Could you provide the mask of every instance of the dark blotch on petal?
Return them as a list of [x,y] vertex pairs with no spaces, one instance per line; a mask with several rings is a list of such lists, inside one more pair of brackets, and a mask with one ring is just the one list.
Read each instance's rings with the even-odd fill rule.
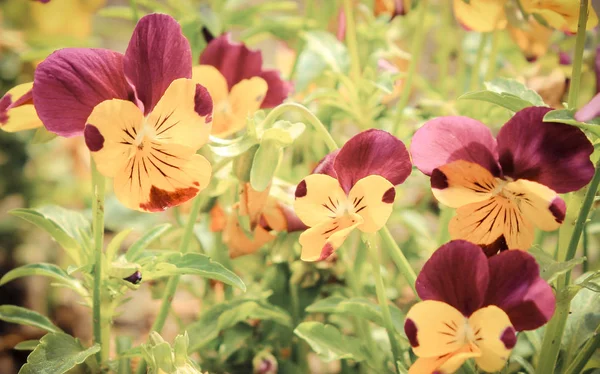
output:
[[563,222],[566,214],[566,205],[565,201],[561,198],[560,197],[556,197],[552,202],[552,203],[549,209],[553,215],[556,221],[556,222],[561,223]]
[[[194,100],[195,104],[194,109],[199,115],[203,117],[208,116],[212,117],[213,107],[213,102],[211,97],[207,89],[203,86],[199,84],[196,84],[196,88]],[[206,122],[210,122],[208,119],[208,117]]]
[[93,152],[96,152],[102,149],[104,144],[104,138],[98,129],[95,125],[87,124],[84,130],[84,134],[85,142],[89,150]]
[[136,271],[136,272],[129,276],[125,278],[122,279],[126,281],[127,281],[133,284],[139,284],[142,280],[142,274],[140,271]]
[[168,191],[152,186],[150,191],[149,202],[140,204],[141,209],[152,212],[158,212],[166,210],[167,208],[179,205],[187,201],[196,196],[198,192],[198,188],[192,187],[178,189],[174,191]]
[[407,318],[404,325],[404,329],[407,337],[412,347],[417,347],[419,346],[419,342],[417,336],[417,329],[416,325],[413,320]]
[[302,180],[298,185],[295,192],[295,197],[297,198],[301,198],[307,195],[307,186],[305,180]]
[[489,257],[493,256],[503,251],[508,250],[508,246],[505,239],[504,235],[501,235],[493,242],[489,244],[485,245],[481,245],[481,248],[488,258]]
[[447,177],[442,171],[438,169],[435,169],[432,171],[430,183],[431,181],[431,187],[437,189],[444,189],[449,187],[447,186],[449,186]]
[[511,326],[510,326],[505,329],[500,338],[501,340],[504,344],[506,348],[507,349],[511,349],[515,346],[517,341],[517,337],[515,333],[515,329]]
[[334,252],[334,248],[333,247],[330,243],[326,243],[322,250],[321,254],[318,260],[316,261],[321,261],[326,259]]
[[382,198],[382,202],[389,204],[393,203],[395,199],[396,193],[395,188],[393,187],[389,188],[384,194]]

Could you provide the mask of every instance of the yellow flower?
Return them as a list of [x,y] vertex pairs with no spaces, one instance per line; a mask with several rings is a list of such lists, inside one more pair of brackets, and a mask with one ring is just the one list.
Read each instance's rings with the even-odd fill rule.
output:
[[9,132],[14,132],[36,128],[42,126],[42,122],[40,121],[33,105],[32,90],[33,83],[26,83],[17,86],[8,91],[0,100],[0,129]]
[[[579,0],[521,0],[521,5],[526,13],[536,14],[542,17],[547,22],[549,26],[561,31],[573,33],[577,31],[579,12]],[[588,30],[593,29],[598,23],[598,18],[590,2],[587,26]]]
[[481,32],[490,32],[498,29],[502,29],[506,27],[507,21],[505,10],[505,5],[508,0],[470,0],[468,3],[463,0],[453,0],[453,4],[455,16],[462,25],[470,30]]

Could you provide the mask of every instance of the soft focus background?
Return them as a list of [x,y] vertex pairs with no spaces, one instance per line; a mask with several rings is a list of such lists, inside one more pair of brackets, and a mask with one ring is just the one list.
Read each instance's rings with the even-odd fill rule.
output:
[[[393,90],[375,103],[370,112],[350,117],[309,97],[318,86],[327,86],[327,76],[318,76],[319,65],[309,57],[296,59],[304,47],[303,33],[326,29],[333,35],[337,34],[339,2],[335,0],[299,0],[295,6],[281,6],[278,1],[212,0],[137,0],[142,13],[154,9],[171,14],[180,21],[197,57],[205,44],[202,29],[214,33],[232,31],[233,37],[263,51],[267,66],[279,68],[283,76],[295,81],[296,91],[292,99],[310,107],[332,131],[340,144],[358,131],[371,127],[388,129],[393,120],[385,110],[395,105],[403,80],[382,82]],[[8,213],[11,209],[53,204],[89,212],[90,181],[88,153],[82,139],[52,138],[42,130],[8,134],[0,130],[0,277],[14,267],[27,263],[48,262],[67,265],[64,253],[44,232]],[[53,0],[46,5],[26,0],[0,0],[0,95],[17,84],[32,81],[34,67],[54,50],[65,47],[100,47],[124,52],[134,26],[127,1],[107,0]],[[408,144],[416,128],[430,117],[460,113],[478,118],[497,128],[509,117],[506,111],[480,102],[456,101],[456,97],[479,84],[471,80],[473,64],[488,65],[489,42],[484,56],[478,56],[481,34],[467,32],[456,25],[445,1],[433,1],[427,19],[428,32],[410,100],[398,136]],[[293,235],[280,237],[254,255],[237,258],[230,263],[253,291],[285,295],[280,299],[268,296],[274,305],[286,305],[286,279],[293,276],[301,280],[306,298],[330,293],[345,282],[335,260],[317,264],[289,261],[288,249],[298,238]],[[517,47],[509,31],[498,34],[496,76],[514,78],[534,89],[553,107],[561,107],[568,85],[571,68],[568,56],[574,48],[575,38],[554,31],[539,50],[523,52]],[[440,215],[451,214],[440,209],[432,198],[428,180],[417,171],[399,190],[395,210],[388,226],[416,270],[448,234],[438,226]],[[0,304],[22,305],[45,314],[63,330],[88,342],[92,339],[90,310],[78,303],[76,295],[50,283],[47,278],[29,277],[0,286]],[[412,13],[390,20],[385,15],[376,17],[374,1],[356,0],[359,44],[370,53],[371,74],[376,77],[378,62],[383,61],[397,72],[406,72],[413,28],[417,20]],[[186,276],[180,286],[163,336],[169,342],[185,326],[197,321],[209,293],[211,303],[225,299],[223,286]],[[113,333],[133,336],[136,343],[143,342],[158,310],[163,283],[144,283],[120,309]],[[135,232],[126,239],[125,246],[139,237],[141,231],[161,222],[170,222],[177,227],[186,207],[159,214],[144,214],[127,210],[109,193],[106,208],[107,239],[124,228],[133,227]],[[327,151],[308,130],[287,156],[277,176],[290,185],[295,185]],[[0,374],[16,373],[26,359],[28,351],[15,351],[11,347],[24,340],[40,338],[43,331],[0,322]],[[245,373],[250,369],[237,366],[232,357],[243,363],[276,338],[265,336],[230,341],[235,346],[230,353],[216,352],[202,361],[211,363],[205,369]],[[600,268],[600,221],[596,213],[583,236],[589,262],[575,269],[577,274]],[[415,298],[390,261],[387,280],[389,296],[403,311]],[[592,61],[600,32],[591,32],[585,57],[581,104],[590,99],[596,90]],[[204,212],[196,233],[204,247],[212,248],[213,256],[227,259],[227,253],[217,234],[208,233],[209,212]],[[556,243],[555,233],[538,234],[536,248],[551,253]],[[178,227],[155,244],[154,248],[174,248],[181,234]],[[324,364],[315,358],[311,373],[341,371],[341,363]],[[230,193],[236,182],[223,176],[224,190]],[[366,276],[366,288],[374,290],[373,280]],[[278,347],[276,357],[285,357],[285,348]],[[350,238],[348,248],[359,241],[356,236]],[[593,0],[596,11],[600,10],[600,0]],[[248,10],[260,5],[259,11]]]

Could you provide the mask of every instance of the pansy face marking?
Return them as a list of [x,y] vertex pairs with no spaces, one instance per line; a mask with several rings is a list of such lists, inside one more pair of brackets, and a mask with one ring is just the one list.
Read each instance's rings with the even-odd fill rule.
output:
[[300,237],[302,248],[301,258],[306,261],[317,261],[326,259],[341,245],[352,231],[357,228],[363,232],[374,233],[384,226],[392,211],[396,192],[394,186],[403,182],[410,175],[411,166],[409,156],[403,143],[388,133],[380,130],[368,130],[357,135],[351,139],[337,152],[332,153],[324,158],[312,174],[302,180],[296,188],[294,208],[301,221],[309,227]]
[[408,312],[404,326],[405,332],[414,352],[420,358],[410,367],[409,374],[454,373],[468,358],[474,358],[478,366],[486,372],[498,371],[504,366],[517,341],[516,331],[536,329],[546,323],[553,315],[555,308],[555,297],[550,286],[539,275],[539,268],[534,258],[523,251],[504,252],[488,260],[479,247],[469,242],[458,240],[448,243],[437,250],[424,266],[416,281],[416,291],[423,301],[414,305]]
[[464,239],[480,245],[489,256],[506,249],[528,249],[534,240],[534,227],[547,231],[557,230],[565,218],[566,210],[565,201],[557,194],[577,190],[587,184],[593,175],[594,169],[589,157],[594,148],[584,134],[575,127],[557,123],[545,123],[542,118],[551,108],[531,107],[518,112],[500,131],[496,140],[485,125],[466,117],[441,117],[428,122],[413,137],[411,151],[415,165],[424,173],[430,176],[432,192],[440,203],[456,209],[457,215],[450,220],[449,231],[452,239]]

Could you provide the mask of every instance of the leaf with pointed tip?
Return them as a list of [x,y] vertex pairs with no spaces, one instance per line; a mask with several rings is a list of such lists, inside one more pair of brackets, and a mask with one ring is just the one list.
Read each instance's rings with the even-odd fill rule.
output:
[[35,349],[39,343],[39,340],[24,340],[26,341],[22,341],[13,347],[14,350],[27,351],[31,351]]
[[335,327],[331,325],[327,325],[317,322],[302,322],[294,331],[295,334],[307,342],[311,347],[324,361],[329,362],[341,359],[351,359],[358,362],[366,359],[363,353],[365,350],[359,339],[351,337],[345,336]]
[[149,246],[153,241],[157,239],[171,228],[171,224],[163,224],[155,227],[149,230],[139,239],[131,245],[125,255],[126,259],[131,262],[136,262],[140,257],[141,252]]
[[0,286],[1,286],[15,279],[27,276],[39,275],[49,277],[62,283],[77,292],[82,296],[87,295],[87,290],[81,285],[80,281],[66,273],[63,269],[53,264],[45,263],[36,263],[22,266],[14,269],[5,274],[0,280]]
[[49,332],[60,332],[62,330],[56,326],[46,317],[36,312],[29,309],[13,305],[2,305],[0,308],[0,319],[6,322],[19,324],[22,325],[33,326]]

